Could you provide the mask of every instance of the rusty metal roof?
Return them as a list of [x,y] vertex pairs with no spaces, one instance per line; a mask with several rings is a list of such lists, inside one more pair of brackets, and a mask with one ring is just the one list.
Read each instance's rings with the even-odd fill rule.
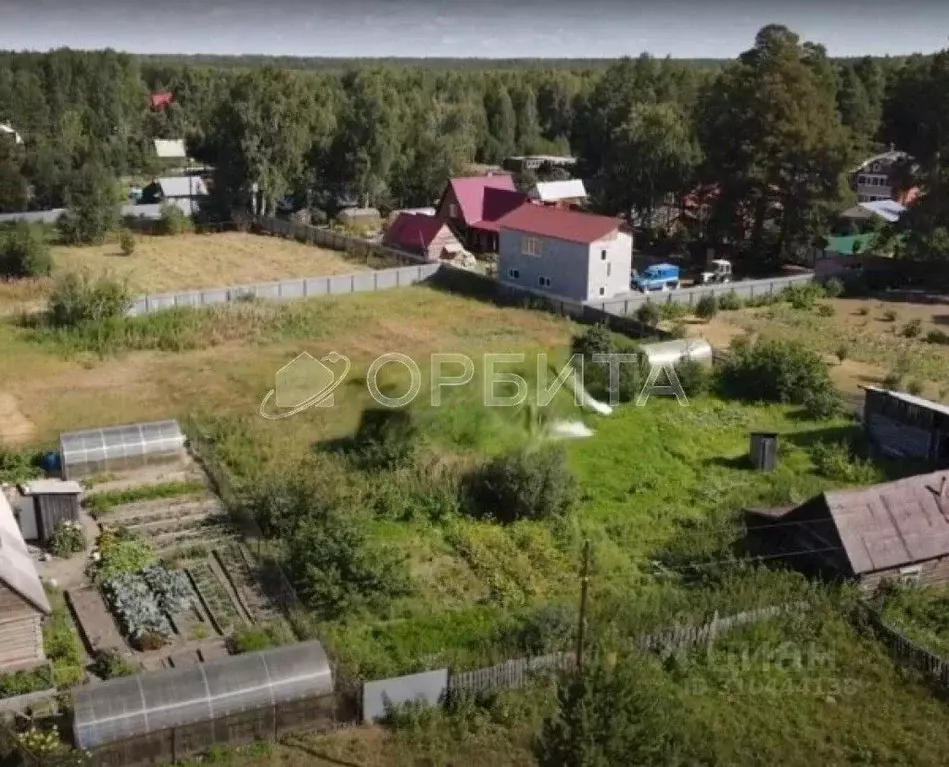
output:
[[949,471],[940,471],[864,488],[823,493],[823,499],[837,529],[854,573],[859,574],[903,566],[949,554]]

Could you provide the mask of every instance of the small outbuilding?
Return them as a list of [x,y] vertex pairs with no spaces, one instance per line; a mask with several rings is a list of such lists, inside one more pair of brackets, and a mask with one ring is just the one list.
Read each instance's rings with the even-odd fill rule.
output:
[[883,580],[892,579],[919,585],[949,585],[949,471],[940,471],[867,487],[823,493],[796,507],[746,510],[749,544],[754,552],[810,574],[854,580],[865,590],[871,591]]
[[907,393],[866,386],[863,420],[865,430],[874,451],[885,456],[925,461],[935,468],[949,468],[949,406]]
[[534,202],[555,207],[568,208],[586,202],[587,194],[583,181],[579,179],[569,179],[560,181],[538,182],[528,192],[528,197]]
[[188,460],[185,437],[176,420],[162,421],[109,427],[65,433],[60,436],[61,462],[64,479],[74,479],[103,474],[115,474],[134,470],[153,465],[185,465]]
[[420,255],[430,261],[437,261],[443,258],[453,258],[465,249],[444,220],[427,215],[401,213],[386,231],[383,242],[386,246]]
[[42,629],[43,621],[52,611],[43,586],[14,515],[13,509],[5,493],[0,490],[0,674],[38,666],[45,662]]
[[16,514],[19,525],[25,540],[38,542],[43,545],[48,542],[59,525],[66,522],[78,522],[82,491],[82,487],[78,482],[55,479],[41,479],[20,486]]

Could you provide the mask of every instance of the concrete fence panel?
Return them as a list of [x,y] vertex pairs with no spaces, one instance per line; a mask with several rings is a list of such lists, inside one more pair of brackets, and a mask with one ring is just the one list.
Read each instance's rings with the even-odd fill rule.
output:
[[368,723],[379,721],[385,717],[389,706],[419,701],[435,706],[439,704],[448,690],[449,672],[446,668],[411,675],[368,682],[363,685],[363,722]]

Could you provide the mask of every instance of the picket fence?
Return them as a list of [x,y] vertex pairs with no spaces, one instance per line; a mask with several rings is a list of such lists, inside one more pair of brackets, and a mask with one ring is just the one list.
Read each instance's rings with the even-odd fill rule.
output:
[[861,606],[856,609],[857,625],[863,627],[868,626],[873,636],[884,644],[894,657],[901,663],[922,673],[943,689],[949,690],[949,661],[931,652],[907,637],[897,629],[886,622],[880,613],[873,609],[865,606]]

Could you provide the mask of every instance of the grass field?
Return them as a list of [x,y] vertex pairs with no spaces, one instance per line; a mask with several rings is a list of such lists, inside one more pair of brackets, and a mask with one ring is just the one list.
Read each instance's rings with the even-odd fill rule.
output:
[[[283,238],[232,232],[215,234],[185,234],[174,236],[136,235],[136,249],[132,256],[122,256],[117,242],[110,241],[100,246],[72,247],[53,247],[54,273],[69,270],[88,269],[95,273],[109,272],[126,279],[134,293],[157,293],[196,288],[223,287],[292,278],[352,273],[367,268],[337,252]],[[0,284],[0,312],[41,304],[49,289],[50,279]]]
[[883,613],[886,620],[911,639],[932,652],[949,659],[949,588],[932,587],[924,589],[904,589],[891,596],[886,600]]
[[[927,342],[925,337],[932,331],[949,331],[949,299],[936,298],[929,302],[842,298],[821,301],[811,309],[798,309],[785,302],[763,307],[721,312],[709,323],[691,322],[688,326],[691,334],[704,337],[715,346],[725,348],[733,338],[747,333],[762,337],[796,339],[824,355],[830,364],[833,379],[844,391],[857,391],[861,385],[879,385],[888,374],[900,369],[904,383],[915,381],[921,384],[924,396],[946,401],[949,396],[949,346]],[[907,326],[915,321],[919,322],[919,332],[913,337],[907,337]],[[842,346],[846,350],[842,364],[836,355]]]

